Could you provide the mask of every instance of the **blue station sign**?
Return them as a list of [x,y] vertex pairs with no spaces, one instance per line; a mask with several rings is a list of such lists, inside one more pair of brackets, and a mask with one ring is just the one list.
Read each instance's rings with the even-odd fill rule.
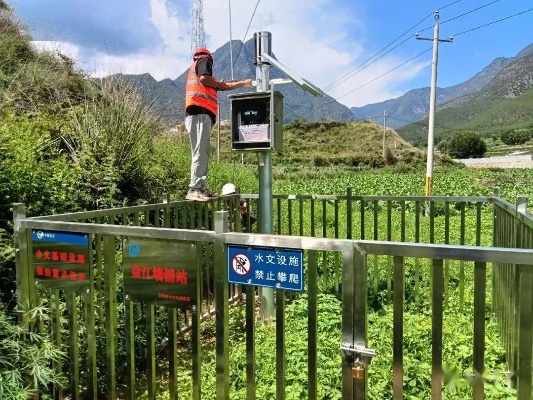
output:
[[284,290],[303,291],[303,251],[300,249],[279,249],[259,247],[252,247],[233,245],[228,245],[228,282],[233,283],[247,285],[267,287]]

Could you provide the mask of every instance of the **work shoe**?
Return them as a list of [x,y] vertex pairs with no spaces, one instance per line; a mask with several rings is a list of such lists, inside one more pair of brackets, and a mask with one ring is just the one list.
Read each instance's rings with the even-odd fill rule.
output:
[[203,202],[212,200],[218,197],[209,190],[210,189],[204,188],[202,189],[190,189],[187,194],[186,197],[187,200],[196,201],[203,201]]

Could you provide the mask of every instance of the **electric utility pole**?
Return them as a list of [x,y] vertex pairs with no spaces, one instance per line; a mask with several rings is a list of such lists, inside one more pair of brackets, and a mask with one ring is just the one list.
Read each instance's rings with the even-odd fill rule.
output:
[[427,168],[425,186],[425,195],[431,197],[433,180],[434,138],[434,126],[436,102],[437,76],[438,58],[438,47],[440,42],[453,42],[453,37],[446,39],[439,39],[439,10],[435,10],[435,21],[433,38],[421,38],[417,32],[415,35],[417,40],[422,40],[433,41],[432,77],[431,81],[430,100],[429,122],[428,133]]

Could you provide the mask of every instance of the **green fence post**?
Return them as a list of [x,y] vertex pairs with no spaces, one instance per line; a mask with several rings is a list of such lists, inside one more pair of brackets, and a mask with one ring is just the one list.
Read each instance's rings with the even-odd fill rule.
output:
[[[25,305],[29,305],[30,298],[29,293],[29,258],[27,252],[27,240],[26,229],[22,229],[19,222],[26,217],[26,211],[24,203],[13,203],[13,209],[14,235],[16,270],[16,292],[18,311],[23,310]],[[26,320],[25,313],[19,312],[19,325],[25,325]]]
[[216,400],[229,400],[229,313],[228,284],[228,276],[226,254],[226,247],[222,239],[222,234],[229,231],[228,222],[228,211],[219,211],[215,213],[215,232],[217,235],[214,245],[214,268],[215,290],[216,328]]

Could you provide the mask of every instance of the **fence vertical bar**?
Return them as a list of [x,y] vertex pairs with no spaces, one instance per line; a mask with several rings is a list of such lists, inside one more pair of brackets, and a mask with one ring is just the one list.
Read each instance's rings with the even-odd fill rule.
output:
[[532,363],[533,351],[532,347],[533,341],[532,318],[533,300],[533,265],[519,265],[519,272],[520,276],[519,283],[519,288],[518,331],[517,388],[517,400],[530,400],[532,387]]
[[[292,205],[293,201],[290,199],[288,199],[287,203],[288,227],[288,235],[292,235],[293,224],[292,217]],[[300,227],[302,224],[301,219],[300,221]]]
[[[247,382],[246,386],[247,400],[255,400],[255,392],[256,388],[255,383],[255,294],[255,286],[247,286],[246,289],[246,334],[246,370]],[[276,313],[280,312],[277,305],[276,309]]]
[[155,400],[156,396],[156,379],[155,356],[155,308],[153,304],[147,304],[145,314],[146,319],[147,339],[147,363],[148,371],[147,369],[148,398],[151,400]]
[[[202,266],[203,262],[202,257],[202,243],[200,242],[190,244],[195,247],[196,255],[197,284],[195,290],[195,302],[192,307],[192,313],[191,317],[192,321],[192,366],[193,371],[192,375],[193,391],[193,400],[200,400],[201,396],[201,388],[202,384],[201,375],[202,356],[201,339],[201,334],[200,327],[202,311],[202,285],[203,279]],[[175,351],[177,351],[177,345]]]
[[302,199],[300,199],[299,202],[299,235],[302,236],[304,235],[304,228],[303,221],[304,219],[303,214],[304,216],[303,210],[303,206],[304,204]]
[[108,395],[111,400],[116,399],[116,379],[115,356],[115,343],[117,331],[116,310],[116,277],[115,254],[115,236],[104,235],[104,260],[105,288],[106,338],[106,356],[107,378],[107,385]]
[[[360,238],[361,240],[365,240],[365,202],[363,198],[361,198],[360,203],[360,224],[361,222],[360,231]],[[336,221],[338,221],[338,218],[336,218]],[[335,211],[338,212],[338,210]]]
[[[367,277],[366,254],[356,249],[353,260],[354,267],[353,271],[354,279],[354,318],[353,323],[354,347],[366,348],[367,342],[367,317],[368,313],[367,304]],[[355,393],[354,400],[361,400],[366,399],[367,383],[368,374],[365,373],[365,377],[361,380],[355,379],[354,386]]]
[[443,311],[443,288],[444,284],[443,279],[443,260],[441,259],[433,260],[432,270],[433,268],[432,281],[433,290],[432,293],[432,376],[431,380],[432,384],[431,395],[431,400],[440,400],[442,395],[442,380],[443,376],[442,365],[442,333]]
[[127,295],[124,303],[125,311],[125,331],[126,353],[126,400],[135,400],[135,360],[134,337],[134,307],[132,302]]
[[404,292],[404,279],[405,275],[404,258],[399,256],[394,256],[394,277],[393,310],[393,399],[403,399],[403,314]]
[[[216,400],[229,400],[229,302],[227,294],[228,276],[226,254],[226,246],[220,236],[215,240],[214,247],[214,265],[216,320]],[[215,213],[215,231],[217,235],[221,235],[228,231],[228,211],[219,211]]]
[[[498,218],[498,211],[497,200],[499,197],[500,192],[498,187],[493,187],[493,230],[492,244],[494,248],[499,245],[498,241],[500,233],[501,227],[501,223]],[[500,268],[500,263],[492,263],[492,288],[491,286],[492,294],[491,300],[492,306],[492,311],[495,315],[498,311],[496,308],[498,303],[497,300],[497,292],[495,287],[497,278],[496,274],[499,274]]]
[[[354,333],[353,329],[354,323],[354,309],[353,305],[354,297],[354,264],[355,258],[354,253],[354,248],[350,248],[349,251],[342,251],[342,339],[343,345],[352,345],[354,342]],[[342,391],[343,399],[353,399],[354,393],[354,389],[352,372],[353,358],[350,354],[343,353],[342,372]]]
[[486,262],[475,262],[474,279],[474,328],[473,351],[473,368],[474,372],[473,391],[473,400],[482,400],[484,397],[484,383],[483,379],[484,367],[485,335],[485,307],[486,285]]
[[[167,312],[168,318],[168,325],[167,329],[169,338],[169,397],[170,400],[177,400],[178,396],[177,389],[177,342],[176,344],[177,336],[177,308],[168,308]],[[193,335],[193,348],[194,346],[194,333]],[[194,384],[193,387],[194,390]]]
[[[416,256],[415,261],[415,304],[419,304],[420,300],[420,295],[419,297],[420,289],[420,258]],[[421,211],[420,206],[420,202],[416,200],[415,205],[415,229],[414,242],[417,243],[420,241],[420,213]]]
[[76,400],[80,399],[79,380],[79,358],[78,335],[78,317],[76,307],[76,295],[73,291],[66,294],[66,301],[68,317],[69,336],[70,372],[71,393],[72,399]]
[[[84,297],[87,329],[87,336],[88,356],[87,360],[88,366],[88,388],[89,396],[92,400],[97,398],[98,385],[97,368],[97,354],[96,347],[97,349],[95,314],[94,302],[96,297],[95,292],[95,280],[92,272],[90,272],[90,284],[89,289],[87,289]],[[89,265],[93,266],[93,252],[89,251]],[[92,237],[96,242],[96,234]]]
[[308,400],[317,400],[317,288],[317,271],[318,255],[316,251],[309,251],[308,254],[308,383]]
[[[16,271],[17,305],[19,310],[23,310],[29,305],[30,301],[29,288],[30,284],[29,279],[29,256],[27,246],[27,239],[26,230],[21,228],[20,224],[20,220],[26,218],[26,212],[25,205],[21,203],[13,203],[13,210],[14,236],[14,241],[16,248],[15,253]],[[19,317],[19,325],[24,326],[27,319],[27,313],[18,313]]]
[[[387,300],[390,302],[392,298],[392,281],[393,277],[392,266],[392,256],[388,255],[387,258]],[[392,201],[388,200],[387,203],[387,241],[391,242],[392,238]]]
[[346,215],[346,221],[347,225],[346,230],[346,235],[347,239],[352,239],[352,188],[348,186],[347,191],[347,199],[346,208],[347,206]]
[[[51,304],[52,330],[52,334],[54,345],[58,348],[62,348],[61,331],[61,316],[60,305],[59,290],[57,289],[52,290]],[[54,365],[54,369],[59,376],[62,372],[63,361],[62,358],[58,358]],[[63,398],[63,390],[60,388],[54,387],[53,390],[54,399],[58,400]]]
[[276,293],[276,400],[285,400],[285,292],[282,290],[277,290]]

